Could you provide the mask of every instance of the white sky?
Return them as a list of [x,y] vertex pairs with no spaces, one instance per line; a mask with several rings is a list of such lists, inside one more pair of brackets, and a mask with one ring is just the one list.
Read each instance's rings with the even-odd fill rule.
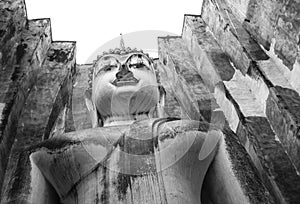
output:
[[[42,18],[51,18],[52,32],[53,40],[77,41],[77,63],[82,64],[87,62],[93,52],[97,50],[99,47],[123,33],[126,46],[126,35],[137,31],[152,30],[156,30],[168,32],[180,35],[182,28],[184,14],[200,14],[201,10],[202,0],[186,0],[182,1],[162,0],[143,1],[133,0],[85,0],[81,1],[75,0],[25,0],[29,19]],[[157,42],[155,38],[153,42]]]

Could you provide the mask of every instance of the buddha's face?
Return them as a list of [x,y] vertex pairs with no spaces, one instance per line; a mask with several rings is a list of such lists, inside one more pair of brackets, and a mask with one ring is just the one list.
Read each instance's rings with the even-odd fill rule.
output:
[[93,89],[93,93],[92,97],[98,111],[102,117],[113,116],[122,116],[130,114],[131,115],[145,113],[149,112],[158,102],[159,98],[158,84],[153,66],[150,62],[149,58],[142,53],[133,53],[125,55],[107,55],[100,58],[94,74]]

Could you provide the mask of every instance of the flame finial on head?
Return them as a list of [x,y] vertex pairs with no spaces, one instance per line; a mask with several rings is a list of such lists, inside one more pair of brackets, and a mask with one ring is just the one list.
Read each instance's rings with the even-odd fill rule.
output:
[[120,41],[120,48],[121,50],[125,50],[125,45],[122,33],[120,33],[121,38]]

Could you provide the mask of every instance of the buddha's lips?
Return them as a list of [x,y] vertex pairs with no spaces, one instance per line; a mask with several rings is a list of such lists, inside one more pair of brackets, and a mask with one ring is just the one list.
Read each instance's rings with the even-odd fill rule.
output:
[[139,81],[139,80],[133,77],[128,77],[130,78],[125,77],[127,78],[117,79],[116,79],[111,83],[114,85],[118,87],[123,86],[136,85]]

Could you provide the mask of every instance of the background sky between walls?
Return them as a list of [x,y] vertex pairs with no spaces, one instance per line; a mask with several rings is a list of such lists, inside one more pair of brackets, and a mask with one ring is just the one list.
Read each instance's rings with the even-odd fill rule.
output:
[[[118,45],[120,33],[124,34],[125,45],[144,49],[146,47],[151,55],[151,51],[155,58],[155,52],[157,48],[157,36],[174,35],[181,35],[184,14],[194,14],[199,15],[201,11],[202,0],[186,0],[182,1],[168,0],[154,0],[150,1],[136,0],[105,0],[85,0],[81,1],[73,0],[25,0],[29,19],[44,18],[51,18],[52,32],[53,40],[77,41],[77,64],[90,63],[97,53],[102,51],[107,48],[113,48]],[[142,44],[147,42],[147,45]]]

